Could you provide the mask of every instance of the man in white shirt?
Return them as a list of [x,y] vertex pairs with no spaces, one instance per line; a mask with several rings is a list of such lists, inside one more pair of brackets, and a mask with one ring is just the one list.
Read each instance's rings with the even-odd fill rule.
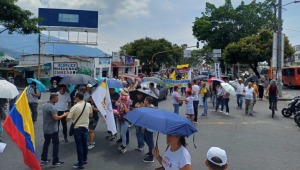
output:
[[253,116],[252,112],[253,106],[253,101],[257,100],[256,99],[256,94],[251,82],[249,82],[247,87],[244,88],[245,104],[245,114],[248,114],[249,112],[250,116]]
[[[68,112],[71,107],[71,100],[70,95],[66,92],[67,88],[65,84],[64,86],[63,84],[59,86],[59,91],[57,92],[58,96],[59,99],[57,103],[55,103],[55,108],[58,112],[58,116],[60,116],[64,114],[64,112]],[[60,120],[58,120],[58,130],[59,132],[60,122],[61,121],[63,129],[64,141],[67,142],[68,142],[67,135],[67,124],[66,117],[65,117]]]
[[197,83],[197,80],[193,80],[192,92],[194,99],[193,103],[194,111],[194,123],[198,123],[198,113],[199,97],[199,93],[200,89]]
[[244,85],[241,78],[240,79],[239,77],[238,82],[236,85],[236,93],[238,108],[242,109],[243,99],[243,95]]

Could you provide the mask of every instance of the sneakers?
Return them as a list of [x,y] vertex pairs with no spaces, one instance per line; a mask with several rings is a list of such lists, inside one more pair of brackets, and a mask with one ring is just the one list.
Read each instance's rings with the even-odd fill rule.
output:
[[218,112],[223,113],[223,111],[221,110]]
[[144,147],[138,147],[134,149],[138,151],[143,151],[144,149]]
[[64,162],[59,161],[53,164],[52,162],[52,167],[54,167],[52,168],[61,166],[65,163]]
[[230,113],[227,112],[223,113],[224,115],[228,116],[229,114]]
[[154,162],[154,159],[152,158],[147,157],[143,159],[143,162]]
[[88,146],[88,148],[89,150],[94,148],[95,146],[95,144],[93,144],[89,143]]
[[127,150],[127,148],[121,145],[120,148],[121,148],[120,152],[123,153],[125,153]]
[[78,169],[84,169],[84,166],[82,165],[80,165],[77,163],[73,165],[73,168]]
[[217,112],[217,110],[213,110],[213,112]]
[[64,138],[64,142],[67,143],[68,143],[68,139],[66,138]]
[[51,160],[45,160],[47,161],[41,160],[40,165],[43,166],[49,163]]
[[152,155],[148,152],[147,154],[146,152],[146,157],[148,157]]

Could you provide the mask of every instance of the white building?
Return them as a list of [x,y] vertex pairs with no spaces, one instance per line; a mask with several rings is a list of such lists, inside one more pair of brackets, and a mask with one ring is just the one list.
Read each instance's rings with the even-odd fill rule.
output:
[[[100,77],[110,76],[111,70],[111,57],[83,57],[77,56],[59,55],[55,55],[41,54],[40,56],[41,74],[41,78],[49,78],[53,76],[59,75],[72,74],[76,74],[78,69],[82,68],[91,69],[91,76],[99,78]],[[23,55],[20,60],[19,65],[15,66],[15,70],[25,78],[38,77],[38,54],[32,54],[30,55]]]
[[298,66],[300,63],[300,45],[295,45],[297,46],[293,46],[293,47],[295,51],[294,55],[293,56],[293,61],[294,59],[293,63],[294,61]]

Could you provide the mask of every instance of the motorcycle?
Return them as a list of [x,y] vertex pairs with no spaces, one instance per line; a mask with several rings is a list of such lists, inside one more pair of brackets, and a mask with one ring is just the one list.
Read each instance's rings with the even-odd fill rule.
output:
[[288,107],[284,108],[283,108],[281,112],[284,117],[289,117],[294,114],[294,115],[298,112],[296,111],[300,111],[300,103],[298,106],[297,104],[300,100],[300,96],[298,96],[294,98],[288,105]]
[[300,111],[299,111],[295,114],[294,119],[295,123],[300,127]]

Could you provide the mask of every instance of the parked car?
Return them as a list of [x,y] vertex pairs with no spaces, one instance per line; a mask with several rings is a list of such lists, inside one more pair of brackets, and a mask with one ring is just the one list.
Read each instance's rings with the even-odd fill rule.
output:
[[[168,87],[164,84],[160,84],[154,83],[154,85],[159,91],[159,95],[158,99],[161,100],[166,100],[168,95]],[[152,82],[143,82],[142,81],[141,86],[144,90],[149,90],[149,84]]]

